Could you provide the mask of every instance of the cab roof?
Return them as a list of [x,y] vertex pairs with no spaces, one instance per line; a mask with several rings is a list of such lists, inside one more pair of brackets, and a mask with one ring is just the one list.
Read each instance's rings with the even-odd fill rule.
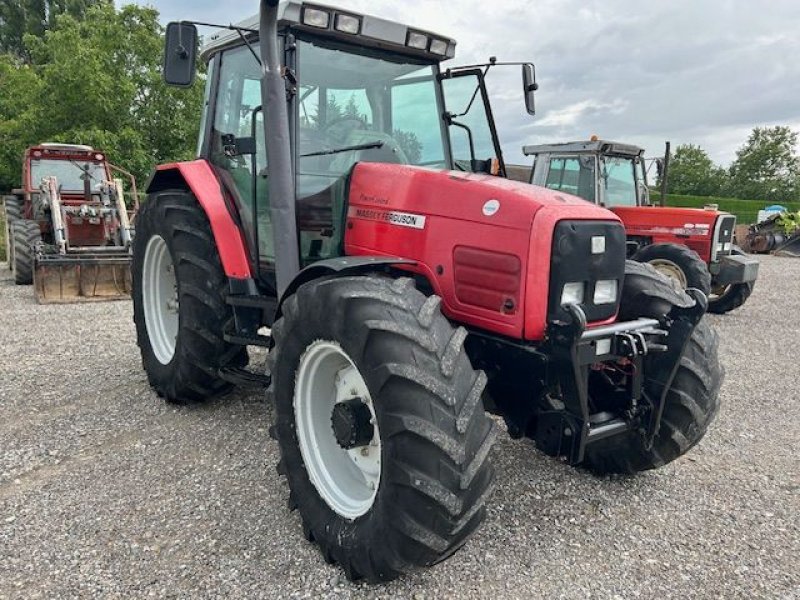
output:
[[[335,39],[346,41],[367,47],[379,48],[430,59],[437,62],[455,57],[456,42],[451,38],[408,26],[404,24],[339,8],[318,3],[310,3],[292,0],[280,3],[278,10],[279,27],[290,27]],[[204,39],[201,56],[204,61],[208,61],[213,54],[221,49],[243,43],[237,30],[221,29]],[[307,9],[324,11],[330,15],[327,28],[316,27],[304,24],[304,14]],[[359,20],[359,32],[354,34],[337,30],[335,26],[339,15],[355,17]],[[246,37],[254,37],[259,28],[259,16],[255,15],[235,25]],[[423,34],[428,37],[427,49],[423,50],[409,46],[410,34]],[[447,46],[444,54],[431,52],[431,39],[442,42]]]
[[585,141],[577,141],[551,144],[531,145],[527,145],[523,147],[523,153],[527,156],[539,154],[571,154],[586,153],[609,154],[629,156],[640,156],[644,153],[644,149],[634,145],[604,140],[589,140]]

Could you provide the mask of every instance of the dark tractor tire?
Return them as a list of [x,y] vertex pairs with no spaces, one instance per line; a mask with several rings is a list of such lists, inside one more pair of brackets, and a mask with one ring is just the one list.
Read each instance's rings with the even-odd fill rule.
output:
[[168,190],[151,195],[137,215],[137,232],[133,246],[132,270],[134,322],[143,365],[150,384],[159,395],[171,403],[182,404],[197,402],[226,393],[233,386],[219,377],[219,369],[227,367],[240,367],[247,364],[247,352],[244,347],[227,343],[223,337],[225,329],[233,320],[232,308],[225,303],[227,282],[207,217],[194,196],[184,190]]
[[[708,312],[715,314],[724,314],[733,310],[743,305],[751,295],[756,281],[751,282],[747,282],[712,288],[712,293],[709,299]],[[745,255],[745,252],[735,246],[732,253],[735,255]]]
[[632,259],[638,262],[651,264],[660,272],[678,281],[683,288],[695,288],[701,291],[708,297],[711,291],[711,277],[707,265],[696,252],[684,245],[667,243],[648,245],[636,252]]
[[4,196],[5,225],[6,227],[5,238],[6,260],[8,265],[8,269],[13,271],[14,252],[13,235],[12,226],[13,222],[22,218],[22,208],[20,199],[16,196]]
[[[723,372],[718,355],[718,336],[704,317],[695,328],[681,358],[679,367],[668,391],[660,427],[651,449],[646,449],[640,433],[633,432],[604,439],[587,446],[583,466],[598,474],[621,473],[629,474],[660,467],[682,456],[702,439],[719,409],[719,391],[723,378]],[[665,278],[651,267],[628,261],[620,317],[624,321],[642,316],[653,317],[657,311],[662,310],[665,299]],[[686,306],[688,296],[675,288],[672,305]],[[625,296],[636,299],[626,303]]]
[[29,285],[33,283],[34,268],[35,264],[34,245],[41,240],[41,233],[40,228],[37,222],[29,220],[19,219],[12,224],[13,242],[13,251],[14,261],[13,266],[14,278],[16,285]]
[[[299,508],[306,538],[318,544],[327,563],[339,563],[350,580],[389,581],[414,568],[433,565],[459,550],[484,519],[494,474],[488,455],[497,431],[483,409],[482,395],[486,382],[484,373],[473,369],[463,347],[467,332],[454,326],[440,313],[438,296],[425,297],[408,277],[396,280],[374,276],[351,276],[318,280],[305,284],[283,304],[283,314],[271,329],[275,344],[267,359],[273,377],[270,392],[276,403],[276,421],[270,432],[279,442],[281,457],[277,470],[289,480],[289,508]],[[377,477],[346,450],[331,425],[341,407],[353,401],[368,406],[377,429],[368,445],[361,448],[361,456],[381,461]],[[346,367],[338,371],[320,367],[319,356],[333,356]],[[344,380],[344,396],[335,391]],[[357,506],[357,510],[345,511],[342,507]]]

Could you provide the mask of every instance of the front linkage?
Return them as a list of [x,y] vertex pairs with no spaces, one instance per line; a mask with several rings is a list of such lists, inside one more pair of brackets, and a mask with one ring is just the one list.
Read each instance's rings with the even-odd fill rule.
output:
[[[571,464],[582,463],[587,444],[632,430],[642,435],[645,449],[650,449],[658,433],[667,395],[690,337],[707,310],[707,298],[700,292],[691,288],[688,292],[694,301],[690,307],[674,306],[668,314],[658,319],[645,318],[588,329],[585,315],[578,305],[568,305],[570,319],[551,322],[543,351],[549,363],[547,388],[561,387],[563,407],[557,406],[538,415],[535,436],[537,446],[548,455],[566,457]],[[592,370],[602,363],[622,363],[628,364],[630,376],[626,380],[627,409],[620,417],[605,412],[591,413],[588,379]]]

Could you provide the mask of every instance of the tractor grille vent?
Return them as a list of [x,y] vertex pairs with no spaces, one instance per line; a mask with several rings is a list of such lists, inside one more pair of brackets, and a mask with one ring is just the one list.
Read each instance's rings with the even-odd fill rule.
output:
[[458,301],[463,304],[479,307],[507,314],[514,314],[519,309],[521,281],[521,262],[517,256],[466,246],[458,246],[453,251],[455,295]]

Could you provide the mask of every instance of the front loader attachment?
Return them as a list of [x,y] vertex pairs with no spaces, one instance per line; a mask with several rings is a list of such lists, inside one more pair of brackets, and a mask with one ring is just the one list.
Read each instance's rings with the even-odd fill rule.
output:
[[91,251],[52,255],[42,254],[36,257],[34,268],[34,282],[35,296],[38,303],[65,303],[129,299],[131,291],[130,256],[127,251],[121,253],[119,248],[113,248],[114,252],[102,252],[103,248],[92,248]]

